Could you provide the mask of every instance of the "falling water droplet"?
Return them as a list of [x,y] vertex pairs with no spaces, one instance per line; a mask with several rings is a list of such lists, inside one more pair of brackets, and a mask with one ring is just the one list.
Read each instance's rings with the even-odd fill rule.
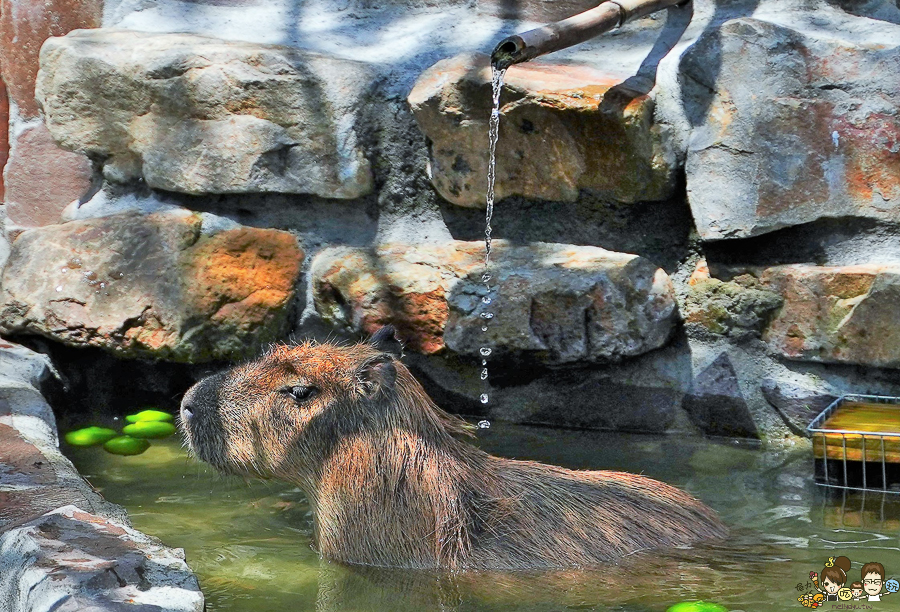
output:
[[494,318],[494,314],[490,312],[482,312],[480,315],[481,318],[488,320],[490,320]]
[[488,327],[485,325],[484,324],[481,328],[482,333],[483,332],[487,332],[488,331]]
[[485,272],[482,276],[481,278],[482,282],[486,283],[490,281],[492,277],[493,276],[489,273]]
[[483,357],[487,357],[491,355],[492,351],[492,349],[488,347],[482,347],[479,352]]
[[489,399],[488,395],[487,393],[483,393],[482,395],[481,393],[480,399],[481,403],[486,404],[488,403]]
[[489,421],[487,420],[480,420],[478,424],[478,428],[481,429],[489,429],[491,425]]
[[62,290],[62,286],[57,286],[56,289],[57,292],[61,292]]
[[487,368],[483,368],[480,375],[481,380],[486,380],[488,377],[488,370]]
[[491,304],[492,302],[492,300],[490,296],[483,296],[482,299],[482,303],[487,304]]
[[487,365],[487,360],[483,359],[481,363],[483,367]]

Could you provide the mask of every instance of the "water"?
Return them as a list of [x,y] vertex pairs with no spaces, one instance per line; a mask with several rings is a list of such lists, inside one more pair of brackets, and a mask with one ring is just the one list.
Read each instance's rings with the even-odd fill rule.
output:
[[[485,248],[484,271],[482,278],[486,294],[482,297],[482,303],[487,306],[492,305],[491,288],[490,281],[493,276],[489,273],[492,248],[492,221],[495,193],[496,163],[496,147],[499,135],[500,109],[500,96],[503,84],[503,79],[506,69],[501,69],[492,64],[492,109],[489,121],[489,159],[487,181],[485,224]],[[493,318],[493,313],[487,310],[480,313],[484,322],[481,329],[484,334],[488,331],[487,322]],[[486,367],[482,372],[481,378],[485,383],[485,390],[489,385]],[[490,401],[487,393],[482,393],[481,400],[484,405]],[[490,355],[490,348],[484,347],[480,349],[482,356]]]
[[[756,611],[802,609],[796,599],[804,593],[810,570],[821,573],[827,556],[846,555],[854,562],[849,576],[855,581],[864,562],[877,561],[884,565],[889,578],[900,576],[900,502],[895,495],[829,495],[813,483],[811,450],[805,449],[785,454],[767,453],[733,444],[690,438],[565,431],[507,425],[499,429],[478,429],[478,445],[495,454],[556,464],[577,469],[615,469],[641,473],[684,488],[714,508],[733,531],[728,541],[689,549],[641,554],[592,570],[469,573],[452,576],[427,572],[351,568],[320,560],[310,545],[312,534],[310,507],[303,493],[290,484],[222,477],[185,456],[177,441],[156,442],[145,455],[121,458],[93,449],[65,449],[78,467],[109,500],[127,506],[136,527],[161,538],[169,546],[183,547],[208,597],[208,611],[268,612],[273,610],[376,611],[533,612],[579,610],[630,612],[663,612],[676,602],[700,599],[717,602],[733,610]],[[879,606],[895,607],[890,596]]]

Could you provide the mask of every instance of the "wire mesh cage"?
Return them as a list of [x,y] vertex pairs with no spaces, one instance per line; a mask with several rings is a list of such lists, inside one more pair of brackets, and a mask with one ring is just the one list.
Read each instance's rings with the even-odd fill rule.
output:
[[812,439],[815,467],[815,480],[819,485],[847,489],[900,493],[900,397],[861,395],[844,395],[824,409],[810,424],[807,429]]

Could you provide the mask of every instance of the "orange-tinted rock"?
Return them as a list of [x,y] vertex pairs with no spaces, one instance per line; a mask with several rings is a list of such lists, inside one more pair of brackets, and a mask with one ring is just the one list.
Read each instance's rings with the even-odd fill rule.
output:
[[[481,281],[483,269],[483,244],[478,242],[454,242],[438,245],[388,244],[373,250],[346,248],[325,249],[311,262],[314,304],[324,319],[356,332],[371,333],[389,322],[397,327],[399,336],[411,350],[431,354],[445,350],[477,357],[482,346],[492,347],[494,354],[528,353],[549,363],[614,361],[658,348],[669,341],[677,316],[672,285],[665,272],[641,257],[590,247],[537,243],[526,246],[513,246],[496,241],[490,295]],[[482,332],[487,312],[494,315]]]
[[900,303],[900,265],[872,265],[825,267],[800,265],[782,266],[767,269],[759,275],[763,286],[783,296],[784,304],[764,332],[763,338],[773,351],[790,359],[896,368],[900,367],[900,315],[897,308]]
[[[623,88],[624,77],[581,66],[554,65],[531,62],[511,67],[506,74],[501,99],[501,114],[495,194],[500,198],[515,195],[551,200],[575,200],[580,189],[591,189],[623,202],[666,199],[674,190],[676,162],[661,130],[653,121],[654,102],[650,96]],[[484,206],[487,179],[488,121],[491,110],[491,72],[486,55],[463,55],[437,63],[422,74],[408,98],[418,124],[430,141],[431,180],[441,195],[454,204],[475,207]]]
[[686,161],[687,189],[692,212],[701,237],[710,240],[748,237],[829,217],[861,217],[900,222],[900,87],[894,75],[900,73],[900,28],[890,37],[882,32],[869,38],[826,36],[750,18],[731,20],[701,36],[681,59],[682,103],[692,126]]
[[8,333],[38,333],[70,345],[98,346],[125,357],[149,357],[190,362],[240,358],[254,353],[286,331],[288,314],[304,255],[293,236],[283,231],[241,227],[208,235],[202,232],[202,216],[182,210],[144,216],[128,214],[74,222],[25,231],[15,240],[3,280],[3,305],[0,311],[0,326]]
[[61,149],[55,144],[43,123],[39,123],[19,134],[4,173],[6,181],[5,190],[7,217],[12,224],[24,227],[35,227],[58,223],[63,209],[73,201],[79,199],[91,188],[92,165],[86,156]]
[[61,36],[75,29],[100,27],[103,9],[103,0],[1,0],[0,5],[0,55],[2,59],[2,77],[8,88],[10,98],[15,102],[22,117],[29,118],[38,116],[38,107],[34,96],[36,76],[39,68],[39,52],[44,41],[51,36]]

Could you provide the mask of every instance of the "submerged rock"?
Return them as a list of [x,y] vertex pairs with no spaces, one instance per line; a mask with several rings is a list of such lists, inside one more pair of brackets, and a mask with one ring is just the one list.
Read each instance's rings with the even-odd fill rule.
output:
[[360,143],[356,113],[374,79],[366,65],[290,48],[231,41],[185,34],[162,34],[105,29],[79,31],[47,41],[42,50],[37,92],[48,128],[60,145],[102,161],[105,178],[123,183],[141,177],[150,187],[193,194],[269,192],[310,193],[333,198],[356,198],[372,190],[371,170]]
[[833,266],[792,265],[769,268],[759,273],[760,282],[768,289],[781,295],[785,302],[764,332],[763,339],[773,352],[793,360],[853,364],[900,369],[900,315],[897,308],[900,303],[900,265],[871,265]]
[[737,374],[727,353],[722,353],[696,376],[690,389],[684,397],[683,405],[693,423],[705,433],[709,435],[736,437],[759,438],[759,433],[757,427],[740,387]]
[[734,19],[706,33],[681,57],[682,105],[692,128],[687,149],[686,172],[689,201],[701,237],[710,240],[748,237],[822,218],[852,216],[900,222],[900,88],[894,75],[900,74],[900,28],[872,20],[834,31],[797,29],[751,18]]
[[[539,243],[517,247],[498,240],[489,295],[481,281],[484,245],[479,242],[454,242],[438,245],[385,245],[375,249],[329,248],[317,255],[311,265],[315,309],[328,321],[356,332],[370,333],[391,322],[410,349],[430,355],[446,350],[479,358],[481,347],[491,347],[494,355],[527,353],[547,363],[608,362],[644,353],[667,344],[678,318],[672,285],[666,273],[642,257],[591,247]],[[494,314],[487,323],[483,315]]]
[[[591,189],[619,201],[664,200],[672,194],[675,187],[676,161],[659,126],[653,122],[654,102],[650,96],[624,86],[624,78],[582,66],[550,65],[534,62],[511,67],[506,74],[501,100],[500,136],[497,151],[497,176],[495,190],[498,198],[515,195],[552,200],[575,201],[581,189]],[[436,63],[423,73],[407,98],[420,127],[430,141],[431,180],[442,197],[455,204],[472,207],[484,207],[487,177],[488,121],[491,110],[491,71],[487,55],[462,55]]]
[[3,273],[0,330],[9,333],[37,333],[72,346],[98,346],[123,357],[146,357],[188,362],[235,359],[250,355],[286,332],[288,315],[304,255],[293,235],[282,231],[239,227],[204,233],[203,216],[181,210],[149,215],[123,214],[24,231],[13,244],[10,260]]

